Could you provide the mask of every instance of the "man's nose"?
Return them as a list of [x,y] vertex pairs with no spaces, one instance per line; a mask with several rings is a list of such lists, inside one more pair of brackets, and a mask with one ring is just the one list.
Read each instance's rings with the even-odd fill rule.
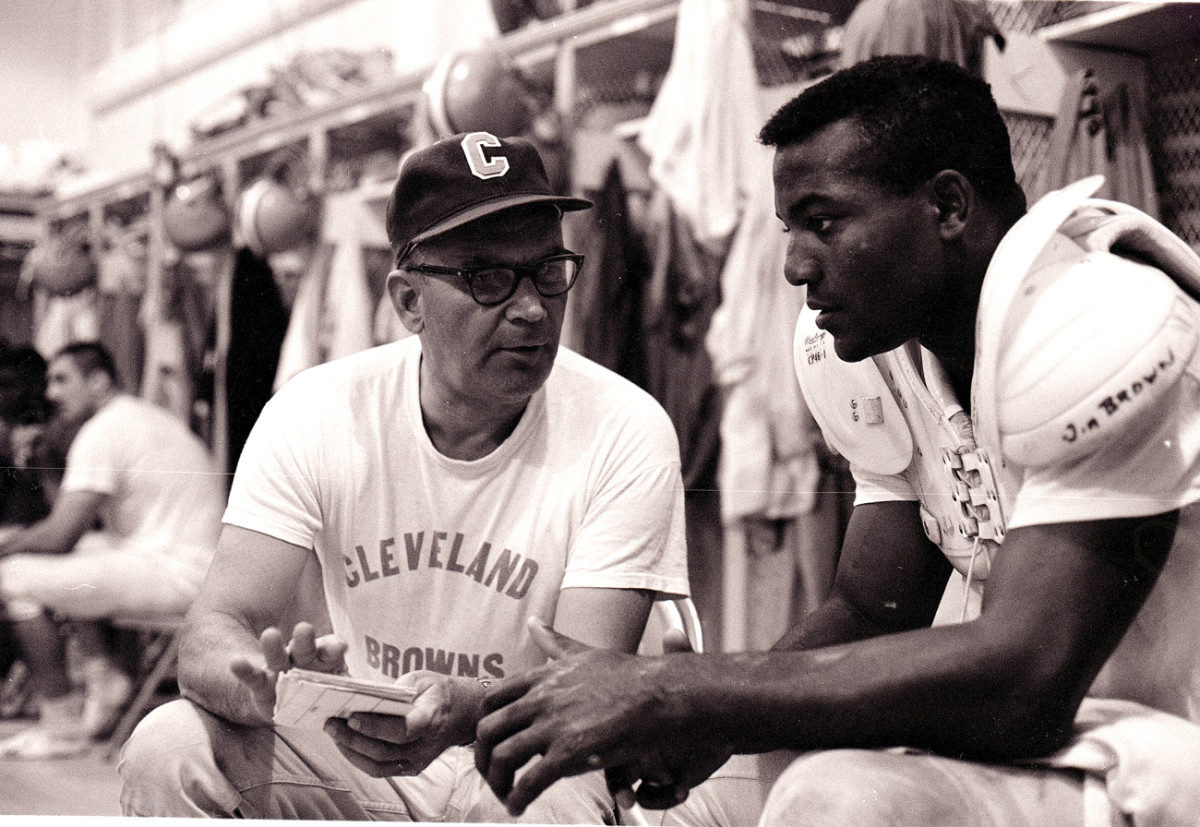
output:
[[548,315],[546,300],[537,290],[531,278],[521,278],[513,295],[506,304],[505,309],[506,317],[512,321],[539,322]]
[[813,255],[812,245],[807,233],[797,232],[792,232],[788,237],[786,253],[784,276],[792,286],[803,286],[817,279],[820,275],[820,267],[817,257]]
[[818,264],[811,257],[799,255],[789,251],[785,266],[784,274],[787,281],[792,285],[797,287],[807,285],[818,278],[820,272]]

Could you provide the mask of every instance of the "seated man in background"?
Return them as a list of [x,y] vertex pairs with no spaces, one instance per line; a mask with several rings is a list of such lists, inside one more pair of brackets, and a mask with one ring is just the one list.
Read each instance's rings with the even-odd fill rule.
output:
[[[783,276],[808,293],[797,331],[795,360],[804,394],[826,437],[851,463],[858,489],[831,596],[768,652],[670,655],[645,659],[587,650],[544,628],[534,630],[556,662],[491,688],[477,733],[478,766],[513,812],[521,812],[554,779],[606,765],[622,784],[639,777],[641,803],[667,806],[688,800],[667,818],[686,824],[921,825],[1058,826],[1092,824],[1195,825],[1200,803],[1200,308],[1200,257],[1158,222],[1124,205],[1089,198],[1101,182],[1092,178],[1046,196],[1029,210],[1015,177],[1006,127],[986,84],[954,65],[908,56],[861,62],[806,89],[769,119],[759,137],[774,149],[774,204],[789,240]],[[687,795],[731,754],[782,750],[782,776],[739,779],[727,768]]]
[[[49,497],[39,472],[32,461],[33,448],[45,426],[49,413],[49,403],[45,398],[46,362],[34,347],[14,346],[0,342],[0,533],[10,526],[25,526],[49,514]],[[27,707],[30,691],[27,668],[18,656],[7,618],[0,609],[0,677],[0,718],[15,717]]]
[[223,477],[216,472],[206,446],[169,412],[119,391],[113,362],[104,348],[91,342],[65,346],[49,363],[46,395],[62,422],[81,424],[67,454],[65,475],[47,517],[0,540],[0,594],[39,700],[39,724],[0,744],[0,757],[26,759],[67,757],[87,750],[93,738],[105,730],[130,694],[130,681],[113,662],[96,625],[84,622],[76,623],[84,684],[82,692],[73,686],[57,619],[92,621],[120,615],[171,615],[184,613],[195,598],[214,551],[225,499]]
[[32,443],[47,421],[49,414],[49,403],[45,396],[46,382],[46,362],[34,347],[0,345],[0,525],[27,525],[45,516],[49,510],[49,499],[34,468],[29,467]]
[[[590,202],[555,195],[533,144],[479,132],[453,137],[412,153],[403,162],[389,207],[387,224],[396,264],[386,283],[396,312],[414,336],[310,369],[288,382],[265,407],[241,455],[213,567],[184,627],[178,676],[185,699],[159,707],[142,722],[122,751],[123,810],[127,815],[459,821],[511,820],[474,768],[471,744],[485,687],[545,662],[525,625],[532,616],[598,648],[635,652],[654,598],[687,594],[683,499],[676,435],[667,414],[649,395],[621,377],[559,346],[567,296],[583,260],[563,247],[562,211],[589,208]],[[411,712],[402,716],[362,714],[328,719],[321,729],[272,725],[277,674],[294,666],[409,686],[418,693]],[[613,801],[599,772],[557,786],[526,815],[532,822],[603,823],[613,815]]]

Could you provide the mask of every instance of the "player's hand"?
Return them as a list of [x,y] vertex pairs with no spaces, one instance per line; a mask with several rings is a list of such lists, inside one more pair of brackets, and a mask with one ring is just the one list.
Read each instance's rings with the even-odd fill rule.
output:
[[[682,656],[644,657],[588,647],[532,620],[530,633],[553,660],[539,669],[511,677],[489,691],[483,706],[487,713],[477,728],[476,766],[512,815],[518,815],[556,779],[602,768],[615,768],[608,780],[629,803],[627,794],[620,793],[641,778],[646,805],[661,807],[663,790],[670,805],[679,802],[683,793],[720,765],[714,758],[692,766],[684,757],[714,749],[701,734],[688,732],[673,717],[671,694],[678,681],[672,677],[672,660]],[[537,754],[541,760],[516,775]],[[674,744],[673,752],[663,752],[667,744]]]
[[418,692],[411,711],[402,716],[355,712],[349,719],[331,718],[326,722],[325,731],[334,739],[343,755],[356,767],[372,777],[415,775],[423,770],[449,747],[471,742],[484,694],[484,686],[474,679],[453,677],[429,671],[407,673],[396,683],[413,687]]
[[277,627],[270,627],[262,632],[259,639],[261,659],[236,656],[231,664],[232,672],[248,690],[252,706],[257,716],[265,723],[272,722],[275,700],[275,684],[279,673],[294,667],[329,673],[345,674],[346,668],[344,657],[347,647],[346,642],[337,635],[316,636],[312,623],[302,622],[295,626],[290,640],[285,640],[283,633]]
[[647,753],[633,762],[605,768],[607,786],[615,801],[626,810],[636,804],[648,809],[666,809],[676,806],[687,799],[692,788],[706,780],[732,756],[732,750],[727,744],[701,743],[691,740],[684,745],[677,743],[663,743],[657,751]]
[[[615,801],[623,808],[628,809],[637,804],[649,809],[668,809],[687,799],[691,788],[705,780],[731,757],[731,750],[724,746],[711,745],[700,749],[693,745],[686,750],[680,750],[672,744],[666,744],[655,754],[644,756],[634,763],[608,767],[605,772],[607,786]],[[691,641],[681,629],[669,629],[664,632],[662,646],[664,654],[694,652]]]

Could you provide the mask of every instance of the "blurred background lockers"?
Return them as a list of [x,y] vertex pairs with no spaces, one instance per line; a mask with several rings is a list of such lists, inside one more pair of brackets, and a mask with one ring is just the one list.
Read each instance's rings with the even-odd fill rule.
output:
[[[567,226],[572,244],[589,254],[590,269],[571,296],[565,342],[636,381],[660,399],[676,424],[683,456],[693,583],[710,648],[765,647],[826,592],[851,492],[844,466],[822,448],[790,376],[790,323],[802,297],[784,288],[771,261],[748,255],[752,233],[752,219],[769,224],[769,182],[747,161],[760,120],[788,97],[837,66],[846,49],[922,48],[936,51],[949,41],[933,27],[963,25],[1009,121],[1018,175],[1032,198],[1068,178],[1103,170],[1114,194],[1156,214],[1191,244],[1200,244],[1200,10],[1193,3],[899,0],[342,0],[7,0],[0,9],[0,103],[0,337],[47,350],[75,338],[100,338],[118,355],[128,387],[185,417],[231,470],[248,427],[277,384],[308,365],[401,336],[382,295],[388,260],[381,213],[401,153],[450,130],[481,128],[529,135],[540,144],[557,186],[593,197],[598,209]],[[703,172],[669,170],[664,142],[700,130],[701,117],[717,130],[678,154]],[[970,25],[945,13],[951,6],[971,8]],[[866,8],[892,25],[873,32]],[[746,307],[772,318],[758,331]]]

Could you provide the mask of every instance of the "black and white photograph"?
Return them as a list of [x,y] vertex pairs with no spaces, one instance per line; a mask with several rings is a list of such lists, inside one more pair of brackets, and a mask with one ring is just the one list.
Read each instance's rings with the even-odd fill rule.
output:
[[1197,827],[1200,823],[1200,3],[1141,0],[5,0],[0,5],[0,661],[0,821],[97,825],[116,818],[696,827]]

